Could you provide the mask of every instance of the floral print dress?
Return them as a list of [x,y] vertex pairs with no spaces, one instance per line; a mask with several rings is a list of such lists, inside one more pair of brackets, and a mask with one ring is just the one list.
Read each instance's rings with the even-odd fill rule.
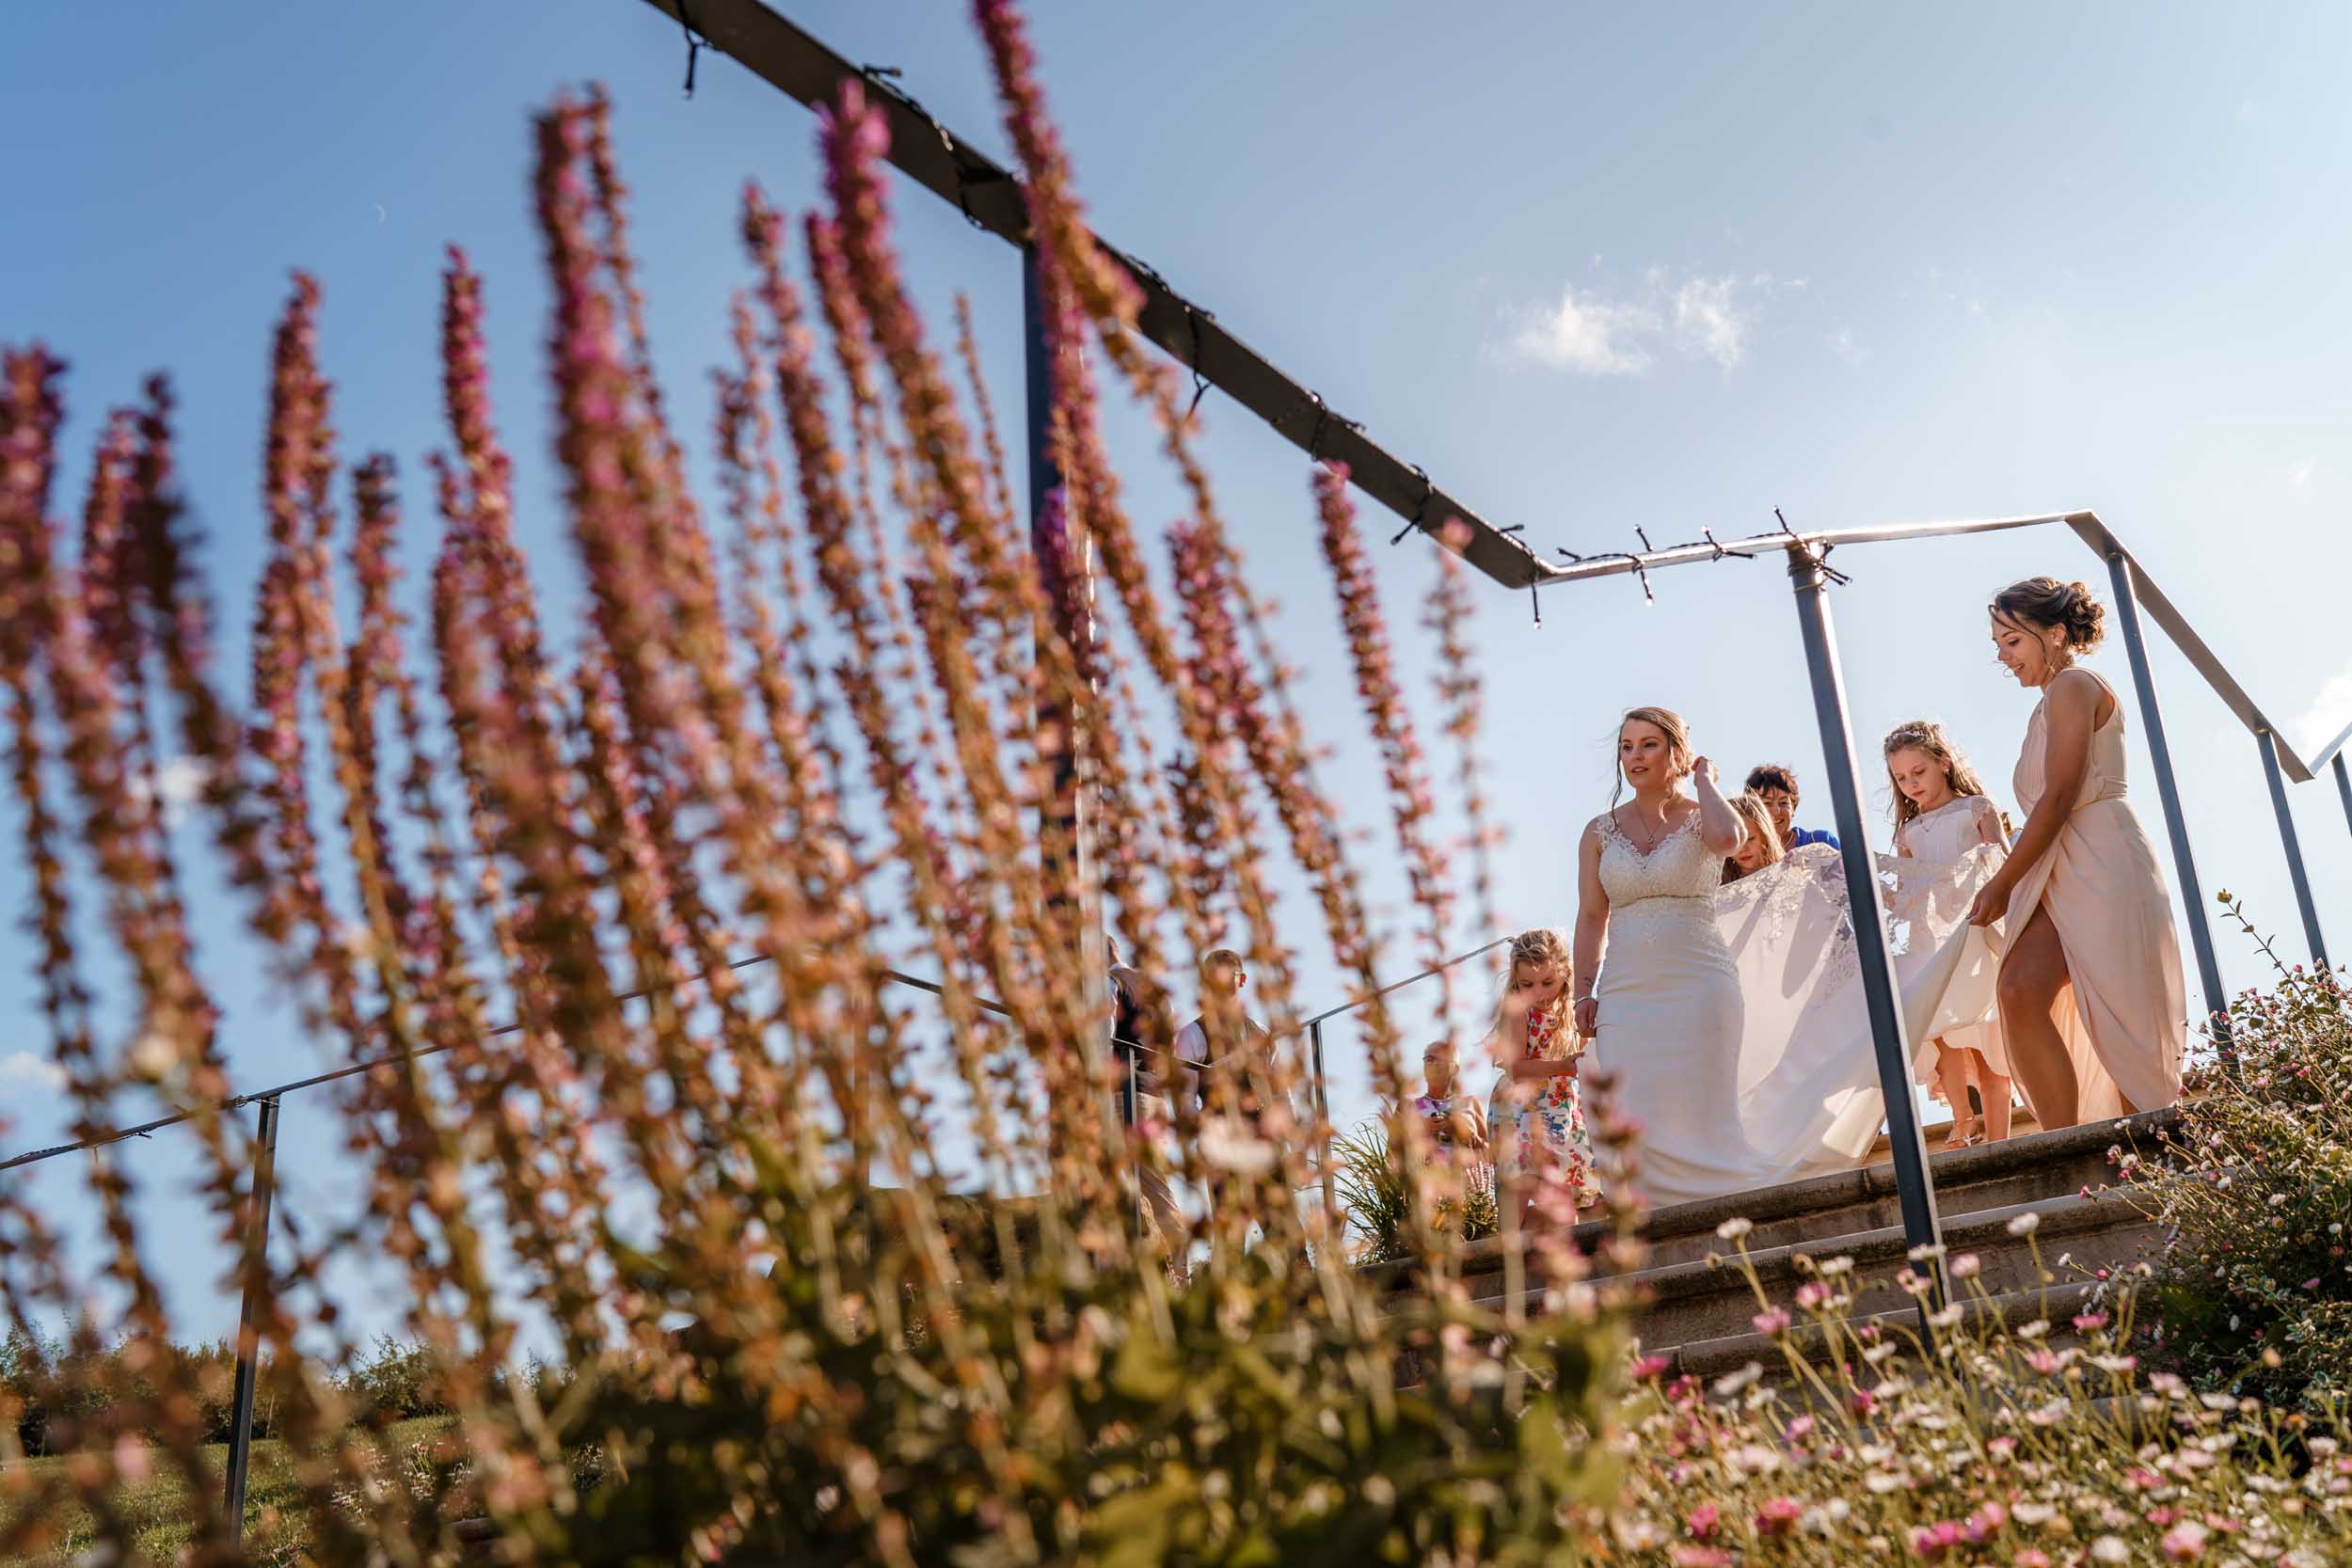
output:
[[[1563,1181],[1581,1209],[1602,1196],[1586,1128],[1578,1075],[1569,1072],[1529,1083],[1514,1083],[1507,1074],[1497,1086],[1495,1114],[1489,1120],[1499,1131],[1507,1114],[1516,1131],[1518,1168]],[[1564,1009],[1529,1013],[1522,1058],[1566,1060],[1582,1053]]]

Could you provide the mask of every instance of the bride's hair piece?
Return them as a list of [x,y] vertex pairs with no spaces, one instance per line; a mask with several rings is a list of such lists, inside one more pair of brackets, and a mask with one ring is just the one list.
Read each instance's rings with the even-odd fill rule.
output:
[[2027,629],[2062,629],[2068,646],[2077,653],[2090,652],[2103,640],[2106,610],[2083,581],[2064,583],[2046,576],[2018,581],[1995,594],[1988,607],[1994,619]]
[[1504,1038],[1509,1017],[1507,1003],[1521,968],[1558,973],[1563,983],[1549,1009],[1559,1022],[1565,1022],[1572,1006],[1574,966],[1571,945],[1565,934],[1557,928],[1540,927],[1522,932],[1512,939],[1493,1027],[1494,1036],[1517,1052],[1519,1041]]
[[1622,764],[1616,760],[1616,752],[1625,724],[1636,721],[1645,722],[1659,729],[1668,741],[1671,767],[1678,778],[1689,771],[1694,756],[1685,721],[1672,710],[1656,706],[1637,706],[1625,711],[1612,737],[1613,767],[1615,782],[1611,800],[1613,811],[1622,798],[1624,780]]
[[1920,750],[1941,766],[1954,796],[1987,797],[1989,792],[1939,724],[1922,720],[1901,723],[1887,734],[1883,749],[1894,795],[1894,821],[1898,830],[1920,815],[1918,806],[1904,793],[1895,776],[1891,759],[1900,750]]
[[[1740,818],[1748,833],[1762,848],[1764,866],[1773,864],[1785,858],[1786,852],[1769,811],[1758,793],[1750,788],[1730,799],[1728,803]],[[1735,858],[1726,857],[1724,863],[1723,882],[1728,883],[1745,876]]]

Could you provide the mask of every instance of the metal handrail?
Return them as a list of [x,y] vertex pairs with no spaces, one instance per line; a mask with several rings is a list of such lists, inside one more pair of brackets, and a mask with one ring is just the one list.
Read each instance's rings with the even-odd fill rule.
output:
[[1513,938],[1504,937],[1492,940],[1478,947],[1441,961],[1437,965],[1375,990],[1304,1021],[1284,1037],[1294,1037],[1298,1031],[1311,1031],[1327,1020],[1356,1009],[1375,999],[1438,974],[1509,942]]
[[[0,1172],[63,1155],[99,1148],[211,1115],[219,1115],[253,1104],[276,1101],[287,1094],[385,1067],[449,1052],[461,1043],[477,1043],[519,1032],[527,1025],[516,1020],[491,1027],[474,1041],[437,1045],[382,1056],[262,1089],[249,1091],[134,1126],[114,1129],[78,1142],[31,1150],[0,1161]],[[703,972],[660,986],[642,988],[616,995],[614,1002],[623,1004],[709,977],[710,972]],[[944,996],[940,984],[890,969],[883,977],[892,982]],[[763,954],[732,960],[723,967],[727,971],[739,971],[772,961],[772,956]],[[1010,1010],[999,1001],[975,996],[974,1002],[984,1009],[1009,1017]]]

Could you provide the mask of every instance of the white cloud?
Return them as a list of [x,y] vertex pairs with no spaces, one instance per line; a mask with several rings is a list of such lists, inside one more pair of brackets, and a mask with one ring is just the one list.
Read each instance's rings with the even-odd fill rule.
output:
[[1507,312],[1510,328],[1495,353],[1505,363],[1540,365],[1591,376],[1645,373],[1665,348],[1731,369],[1742,361],[1760,318],[1764,300],[1778,285],[1770,275],[1692,276],[1677,281],[1662,269],[1653,268],[1637,293],[1613,299],[1599,290],[1565,286],[1557,304],[1522,308]]
[[2296,749],[2304,755],[2313,755],[2352,722],[2352,668],[2347,668],[2330,678],[2296,722],[2295,731],[2304,738],[2304,744]]
[[68,1075],[60,1066],[28,1050],[19,1050],[5,1057],[0,1057],[0,1085],[24,1084],[52,1091],[63,1090]]
[[2293,487],[2299,490],[2307,487],[2316,471],[2317,466],[2315,458],[2307,457],[2292,465],[2288,471],[2288,478]]
[[1856,341],[1850,328],[1841,327],[1827,340],[1834,354],[1849,366],[1859,366],[1870,356],[1870,351]]
[[[155,792],[162,803],[164,818],[167,825],[177,826],[186,818],[189,811],[201,798],[209,777],[209,766],[200,758],[183,754],[165,759],[156,768]],[[144,798],[149,783],[144,776],[134,776],[129,782],[134,798]]]
[[1674,310],[1676,331],[1688,350],[1710,358],[1727,369],[1737,365],[1744,356],[1747,339],[1755,324],[1756,308],[1743,300],[1740,279],[1726,278],[1690,278],[1676,292]]
[[1640,373],[1648,368],[1652,356],[1641,340],[1655,335],[1659,323],[1653,311],[1639,304],[1611,302],[1589,293],[1581,295],[1572,285],[1565,288],[1557,306],[1519,310],[1518,325],[1502,346],[1505,358],[1594,375]]

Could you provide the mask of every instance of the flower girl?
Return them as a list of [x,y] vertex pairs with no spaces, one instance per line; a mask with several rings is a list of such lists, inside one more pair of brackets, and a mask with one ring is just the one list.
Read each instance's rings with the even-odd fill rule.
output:
[[[2008,856],[2000,813],[1938,724],[1919,720],[1897,726],[1885,738],[1883,752],[1895,792],[1896,846],[1899,860],[1915,863],[1899,868],[1894,914],[1914,926],[1908,947],[1914,952],[1945,936]],[[1947,1148],[2008,1137],[2010,1126],[2011,1082],[1996,1008],[1981,1018],[1944,1031],[1934,1039],[1936,1078],[1954,1117]],[[1970,1110],[1967,1089],[1974,1083],[1984,1104],[1981,1123]]]

